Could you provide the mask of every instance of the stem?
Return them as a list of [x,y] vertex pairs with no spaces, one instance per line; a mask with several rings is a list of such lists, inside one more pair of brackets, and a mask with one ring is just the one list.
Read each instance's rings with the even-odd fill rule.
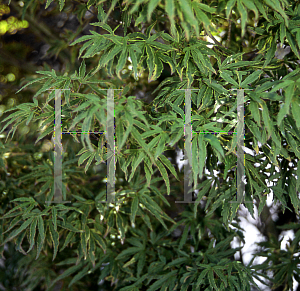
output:
[[222,46],[222,44],[216,40],[214,36],[212,35],[210,31],[207,31],[205,28],[206,35],[208,35],[214,42],[216,44],[220,46]]
[[228,20],[229,24],[228,29],[228,35],[226,44],[226,48],[229,48],[231,36],[231,26],[232,22],[230,18],[231,18],[232,12],[231,10],[229,16]]

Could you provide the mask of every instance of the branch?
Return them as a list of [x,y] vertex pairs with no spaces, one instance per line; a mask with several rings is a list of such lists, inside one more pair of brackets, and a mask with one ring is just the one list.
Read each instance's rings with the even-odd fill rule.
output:
[[228,48],[230,44],[231,34],[231,26],[232,22],[230,18],[231,18],[231,14],[232,12],[231,10],[229,16],[228,20],[229,24],[228,29],[228,34],[226,48]]
[[222,44],[216,40],[214,36],[212,35],[210,31],[207,31],[205,28],[206,35],[208,35],[214,42],[216,44],[219,46],[222,46]]

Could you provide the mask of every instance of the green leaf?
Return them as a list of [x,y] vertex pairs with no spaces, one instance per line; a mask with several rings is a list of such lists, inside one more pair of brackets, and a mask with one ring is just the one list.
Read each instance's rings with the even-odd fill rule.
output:
[[194,9],[198,20],[199,20],[204,23],[204,27],[205,25],[208,30],[211,24],[211,22],[207,15],[202,11],[202,7],[200,3],[194,2],[192,2],[192,5]]
[[85,60],[83,60],[80,66],[79,71],[79,76],[83,79],[85,75],[86,71],[86,67]]
[[50,234],[53,244],[53,248],[54,252],[53,253],[53,258],[52,260],[53,262],[57,254],[59,243],[59,236],[58,232],[54,229],[53,224],[54,223],[49,222],[48,225],[49,226]]
[[80,157],[78,161],[78,166],[79,166],[88,158],[93,154],[89,151],[87,152],[86,152],[80,156]]
[[65,0],[59,0],[59,11],[61,12],[62,11],[65,4]]
[[[17,120],[20,120],[21,118],[21,121],[26,119],[26,117],[28,114],[28,112],[26,112],[18,111],[10,115],[1,122],[7,121],[5,120],[12,118],[9,122],[4,126],[0,132],[1,134],[5,129],[5,128],[9,126],[9,125]],[[15,123],[14,127],[16,128],[17,125]],[[11,129],[7,137],[8,137],[12,129]],[[11,117],[15,117],[13,118]]]
[[[266,57],[266,59],[262,68],[263,69],[270,63],[273,58],[274,60],[276,49],[277,51],[277,42],[276,44],[277,37],[276,37],[272,39],[270,47],[267,52]],[[278,34],[275,35],[278,36]]]
[[152,81],[151,80],[152,74],[153,76],[153,72],[155,65],[154,59],[155,61],[154,55],[154,51],[152,47],[148,45],[146,45],[147,61],[146,59],[147,63],[147,66],[149,70],[148,82]]
[[34,243],[34,239],[36,231],[37,222],[38,218],[35,218],[31,224],[30,229],[30,246],[28,251],[26,252],[29,253],[29,251],[33,248],[35,241]]
[[41,215],[39,215],[38,218],[38,227],[40,238],[40,243],[38,245],[38,250],[41,250],[44,242],[45,236],[44,226],[44,222]]
[[189,227],[187,227],[189,226],[185,227],[183,232],[181,236],[180,242],[178,248],[181,249],[186,242],[189,231]]
[[197,136],[194,136],[192,142],[192,165],[193,173],[194,185],[197,185],[197,177],[199,173],[199,153],[198,148],[199,150],[198,144],[198,140]]
[[140,254],[138,254],[140,253],[136,254],[130,259],[132,260],[130,260],[126,263],[124,264],[122,268],[126,268],[135,263]]
[[[26,122],[26,126],[29,124],[35,113],[35,111],[32,111],[28,117]],[[34,100],[36,100],[35,98]]]
[[175,170],[173,166],[166,156],[162,155],[160,155],[159,158],[162,163],[166,166],[175,177],[179,182],[179,179]]
[[39,232],[37,240],[37,253],[35,261],[36,260],[37,260],[40,254],[42,249],[43,249],[44,239],[42,239],[41,234],[40,232]]
[[291,201],[296,213],[299,213],[299,209],[300,205],[298,195],[296,189],[296,180],[294,176],[290,176],[289,179],[288,188],[288,192],[291,199]]
[[8,232],[15,226],[16,226],[16,225],[21,219],[21,215],[19,215],[12,220],[14,221],[11,221],[10,226],[6,231],[1,233],[1,235],[2,235]]
[[154,159],[154,158],[152,154],[151,154],[147,145],[143,140],[141,136],[135,127],[133,125],[131,133],[134,138],[147,154],[150,158],[153,164],[154,162],[155,164]]
[[[155,216],[158,221],[163,225],[166,230],[168,230],[168,229],[163,220],[162,217],[164,217],[166,218],[162,211],[160,213],[157,209],[157,208],[152,205],[153,204],[148,201],[149,196],[145,195],[141,195],[140,198],[141,203],[143,204],[146,210],[150,212],[153,216]],[[149,220],[149,222],[146,224],[150,224],[151,225]],[[145,217],[141,216],[143,217],[141,218],[147,218]]]
[[298,99],[295,99],[291,101],[291,106],[292,112],[294,119],[296,122],[297,127],[300,128],[300,103]]
[[184,257],[183,258],[181,257],[176,259],[175,259],[171,261],[171,262],[166,265],[169,267],[170,267],[178,265],[178,266],[188,262],[188,258]]
[[[300,177],[300,160],[298,160],[296,173],[297,177]],[[296,182],[296,191],[299,191],[300,185],[300,179],[298,178]]]
[[81,262],[77,265],[75,265],[71,267],[66,270],[53,281],[52,281],[50,286],[49,287],[49,288],[55,284],[57,282],[63,279],[64,279],[77,271],[82,268],[85,262]]
[[100,68],[106,66],[109,61],[114,59],[114,58],[119,52],[123,50],[123,45],[115,45],[108,53],[108,54],[101,56],[100,61],[99,59]]
[[208,278],[210,283],[210,287],[211,286],[216,290],[218,290],[218,288],[216,284],[216,282],[214,278],[214,274],[212,269],[211,268],[208,272]]
[[209,13],[214,13],[218,10],[214,7],[211,7],[203,3],[197,3],[197,4],[200,8],[200,9]]
[[300,158],[300,153],[298,143],[287,131],[286,134],[287,141],[290,146],[294,152],[297,157]]
[[150,0],[150,2],[148,4],[147,20],[149,23],[151,19],[151,16],[155,8],[156,8],[160,1],[158,0]]
[[100,22],[96,22],[98,23],[90,23],[90,25],[97,26],[102,28],[107,31],[111,34],[113,34],[113,32],[111,28],[108,24],[102,22],[102,23]]
[[131,208],[130,220],[131,218],[131,223],[135,223],[135,219],[138,208],[138,206],[139,200],[137,195],[135,196],[134,197],[132,201]]
[[241,0],[237,0],[237,11],[238,9],[240,16],[241,14],[241,25],[242,33],[242,37],[244,37],[246,30],[247,15],[247,11],[246,7],[242,4]]
[[206,145],[204,141],[204,134],[198,134],[198,138],[199,154],[199,175],[200,179],[202,178],[204,166],[205,166],[206,152]]
[[285,102],[283,106],[280,110],[277,116],[277,125],[279,126],[281,123],[284,117],[288,114],[289,114],[290,107],[291,101],[293,97],[295,85],[295,83],[291,83],[285,91]]
[[165,145],[167,142],[169,138],[168,134],[164,132],[161,134],[160,135],[160,139],[158,145],[157,145],[154,157],[157,161],[157,159],[162,153],[164,151]]
[[163,276],[158,280],[151,285],[147,290],[148,291],[153,291],[157,290],[161,287],[164,282],[165,282],[170,278],[175,276],[176,278],[176,272],[177,274],[178,270],[172,270],[172,271]]
[[70,46],[72,46],[78,43],[86,40],[90,40],[94,38],[94,35],[90,34],[91,35],[85,35],[79,38],[70,44]]
[[124,258],[126,258],[143,250],[143,248],[141,247],[130,247],[124,250],[120,253],[119,253],[115,259],[116,260],[120,260]]
[[204,269],[200,274],[200,275],[197,280],[196,285],[196,287],[198,287],[204,283],[204,281],[203,283],[205,277],[207,277],[207,272],[208,274],[209,269]]
[[165,55],[162,54],[160,55],[159,56],[161,60],[169,65],[171,70],[171,75],[176,71],[176,67],[172,59],[169,57]]
[[[127,137],[125,139],[124,136],[124,131],[122,121],[119,117],[116,122],[116,138],[117,142],[118,152],[120,152],[125,142]],[[127,129],[127,136],[130,133],[129,129],[128,131]]]
[[18,229],[13,231],[9,236],[1,245],[7,244],[6,243],[14,238],[29,226],[32,222],[34,218],[35,217],[30,217],[32,218],[27,219]]
[[239,85],[234,79],[230,77],[229,72],[231,71],[222,71],[220,75],[223,79],[231,84],[235,85],[238,89]]
[[54,226],[54,230],[57,231],[57,210],[54,205],[53,207],[52,205],[52,210],[51,208],[52,214],[52,221]]
[[286,37],[286,27],[284,23],[283,21],[280,25],[280,42],[282,46],[284,44],[284,40]]
[[49,126],[37,139],[35,142],[36,145],[41,139],[42,139],[49,134],[53,132],[54,132],[54,128],[53,126]]
[[116,223],[117,229],[120,234],[122,240],[124,239],[125,235],[124,223],[122,217],[120,213],[117,213],[116,216]]
[[[140,196],[145,199],[146,199],[146,200],[149,204],[147,205],[151,205],[152,209],[154,209],[159,215],[159,216],[163,217],[168,220],[174,223],[176,223],[171,219],[169,218],[160,207],[150,196],[144,193]],[[144,201],[145,203],[145,200]]]
[[60,250],[61,253],[70,242],[73,238],[75,236],[75,232],[69,232],[67,236],[63,246]]
[[133,48],[129,46],[128,48],[130,59],[131,59],[134,73],[134,77],[136,81],[137,79],[137,59],[136,54],[133,49]]
[[89,257],[92,262],[94,269],[95,267],[95,262],[96,258],[95,257],[95,253],[96,247],[94,238],[91,234],[89,241],[89,250],[88,248]]
[[156,160],[155,163],[159,170],[159,171],[161,174],[166,184],[167,188],[167,195],[170,195],[170,184],[167,171],[166,170],[162,163],[158,160]]
[[175,14],[175,5],[174,0],[165,0],[165,10],[170,20],[172,34],[175,35],[176,35],[176,32],[174,31],[175,21],[174,22]]
[[300,55],[299,55],[297,47],[297,42],[293,36],[289,31],[286,31],[286,37],[291,48],[294,53],[297,57],[299,59],[300,59]]
[[241,83],[241,87],[247,87],[245,86],[256,81],[263,72],[262,70],[258,70],[256,71],[251,74]]
[[211,134],[204,134],[204,139],[208,141],[211,145],[214,148],[221,154],[223,158],[225,158],[224,151],[220,143],[220,142],[217,137]]
[[273,125],[270,118],[269,111],[265,102],[263,101],[261,105],[262,109],[263,109],[262,111],[262,115],[265,126],[267,128],[268,132],[268,139],[271,136],[273,128]]
[[146,255],[145,251],[143,251],[138,254],[140,254],[139,259],[137,266],[137,276],[139,277],[145,265],[146,259]]
[[265,0],[265,3],[270,6],[270,8],[280,13],[280,14],[284,19],[286,27],[287,26],[289,26],[289,23],[288,18],[285,12],[281,7],[281,3],[277,0]]
[[216,72],[214,68],[213,68],[209,58],[208,56],[204,55],[199,51],[201,50],[196,50],[197,56],[198,54],[199,59],[203,65],[205,67],[211,71],[216,74]]
[[92,231],[91,230],[91,234],[94,238],[97,243],[102,249],[105,255],[106,251],[106,245],[104,240],[101,236],[96,233]]
[[[36,202],[33,197],[28,197],[30,198],[24,197],[20,197],[22,198],[17,198],[9,202],[27,202],[25,201],[29,202],[33,202],[37,203]],[[21,207],[20,205],[19,207]]]
[[124,67],[126,63],[127,59],[128,53],[127,45],[125,44],[124,43],[124,47],[120,56],[118,63],[116,67],[116,73],[119,79],[122,79],[120,73],[120,72]]
[[74,276],[68,286],[69,289],[74,283],[75,283],[85,276],[86,275],[87,275],[90,268],[89,263],[86,267]]
[[254,61],[237,61],[237,62],[226,64],[223,65],[219,68],[223,70],[225,69],[229,69],[233,68],[244,67],[254,65],[252,64],[256,62]]
[[208,79],[203,79],[203,80],[207,85],[207,86],[211,88],[209,88],[207,88],[207,90],[205,94],[207,94],[207,96],[210,100],[212,98],[212,94],[211,90],[208,89],[212,88],[214,90],[221,94],[223,94],[227,95],[228,91],[221,85],[219,84],[214,80],[212,80],[211,84]]
[[149,82],[152,81],[156,80],[161,74],[163,70],[163,65],[160,59],[157,54],[156,54],[154,58],[155,61],[154,66],[154,70],[153,74],[149,80]]
[[250,102],[249,107],[249,108],[251,112],[251,114],[258,125],[261,126],[260,121],[261,123],[260,118],[260,112],[257,102],[254,101]]
[[195,18],[192,8],[189,1],[185,0],[182,0],[178,2],[182,10],[185,17],[188,21],[188,23],[189,23],[196,28],[197,24],[198,24],[196,19]]
[[94,153],[91,153],[91,155],[88,161],[87,162],[86,166],[85,167],[85,173],[86,173],[91,164],[91,163],[94,159],[96,154],[96,152],[92,152]]
[[45,82],[42,88],[36,92],[36,94],[32,97],[35,98],[41,94],[42,93],[49,90],[52,87],[54,87],[54,89],[59,89],[59,88],[62,84],[64,81],[65,80],[61,80],[61,79],[53,83],[52,84],[53,79],[50,79],[46,82]]
[[248,8],[248,9],[253,11],[255,15],[255,19],[258,20],[259,14],[259,13],[255,5],[252,1],[253,0],[248,1],[250,0],[246,1],[248,0],[242,0],[243,5]]
[[[151,41],[147,40],[147,44],[151,45],[152,47],[160,49],[164,51],[165,53],[170,51],[172,50],[176,50],[176,48],[173,48],[173,47],[169,45],[163,44],[157,41]],[[155,55],[155,56],[159,56],[163,53],[158,54],[160,55],[156,54]]]
[[46,4],[45,9],[47,9],[53,1],[54,0],[47,0]]
[[135,158],[133,163],[132,164],[132,169],[130,177],[128,181],[129,183],[133,177],[134,174],[138,165],[143,161],[146,154],[144,152],[140,152],[138,156]]
[[89,231],[89,229],[86,225],[85,228],[85,232],[81,232],[80,235],[80,243],[82,250],[84,254],[84,258],[86,261],[87,253],[87,246],[90,234]]
[[63,222],[59,220],[57,221],[57,225],[63,228],[73,232],[83,232],[83,230],[80,230],[75,227],[70,223],[66,222]]
[[282,89],[289,86],[290,85],[294,83],[294,81],[289,79],[288,79],[286,80],[285,80],[274,86],[270,92],[271,93],[275,92],[280,89]]
[[229,19],[230,11],[231,13],[232,9],[235,5],[237,0],[230,0],[227,2],[226,13],[226,18]]
[[[83,57],[81,58],[87,58],[92,57],[98,52],[100,47],[103,42],[104,41],[100,38],[95,41],[94,39],[90,40],[84,44],[83,45],[80,49],[78,58]],[[85,54],[82,56],[82,54],[84,50],[86,50]]]
[[26,256],[27,254],[23,249],[21,245],[24,238],[26,234],[26,232],[23,232],[16,240],[16,244],[15,249],[20,252]]

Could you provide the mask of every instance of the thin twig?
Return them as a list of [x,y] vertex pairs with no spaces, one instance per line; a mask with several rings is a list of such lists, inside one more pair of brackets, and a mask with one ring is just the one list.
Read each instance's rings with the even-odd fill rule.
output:
[[214,36],[212,35],[210,31],[207,31],[205,28],[206,35],[208,35],[214,42],[216,44],[220,46],[222,46],[222,44],[216,40]]
[[99,138],[93,133],[92,132],[91,137],[92,137],[98,141],[99,141]]
[[231,10],[229,16],[228,20],[229,24],[228,29],[228,35],[226,44],[226,48],[230,48],[229,47],[231,36],[231,26],[232,22],[230,18],[231,18],[232,12]]

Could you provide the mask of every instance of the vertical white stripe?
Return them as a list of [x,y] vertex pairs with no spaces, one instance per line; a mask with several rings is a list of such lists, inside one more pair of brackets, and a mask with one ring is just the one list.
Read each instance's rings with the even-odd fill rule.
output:
[[237,89],[237,115],[238,119],[237,128],[237,195],[238,203],[243,203],[244,201],[245,187],[245,165],[244,144],[244,132],[245,128],[244,119],[244,91],[243,89],[239,89],[238,91]]
[[61,90],[59,89],[55,89],[55,138],[54,147],[55,151],[54,154],[54,202],[58,203],[62,202],[62,153],[61,134],[62,136],[61,129]]
[[185,122],[184,126],[185,144],[185,160],[188,163],[184,165],[184,201],[189,203],[192,202],[192,192],[193,190],[191,186],[192,182],[192,159],[191,148],[192,142],[191,144],[192,136],[191,114],[191,89],[186,89],[185,92]]
[[108,89],[107,94],[107,129],[106,127],[107,135],[106,133],[107,141],[107,196],[107,203],[115,203],[115,148],[115,144],[114,137],[115,133],[114,124],[114,89]]

